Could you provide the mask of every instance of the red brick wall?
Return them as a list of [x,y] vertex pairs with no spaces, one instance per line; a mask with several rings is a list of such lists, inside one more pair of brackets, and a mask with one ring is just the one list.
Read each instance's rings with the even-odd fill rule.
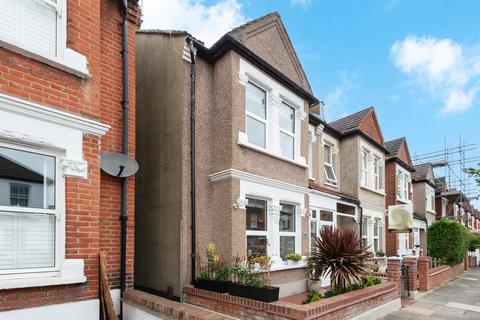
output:
[[369,114],[365,119],[360,125],[360,129],[368,135],[379,143],[383,145],[384,144],[384,140],[382,135],[381,130],[377,121],[374,111],[373,111],[369,113]]
[[[396,200],[397,190],[396,162],[391,161],[386,163],[385,168],[385,187],[386,199],[385,201],[386,205],[386,209],[388,206],[397,204]],[[389,232],[388,229],[388,215],[385,219],[386,248],[386,256],[393,256],[397,254],[398,246],[398,240],[397,233]]]
[[461,263],[454,266],[443,265],[433,269],[429,269],[429,257],[419,257],[419,261],[418,268],[419,291],[427,291],[434,288],[446,283],[464,272],[464,263]]
[[[114,288],[118,286],[120,247],[119,217],[120,203],[120,182],[116,179],[109,177],[100,171],[99,162],[101,151],[122,151],[122,114],[121,49],[120,24],[122,19],[120,13],[119,2],[115,0],[80,0],[68,2],[67,46],[86,56],[89,64],[90,78],[83,79],[0,47],[0,92],[19,97],[86,117],[96,119],[113,127],[101,140],[95,136],[85,136],[83,146],[84,158],[88,163],[88,179],[70,177],[66,178],[66,258],[84,258],[87,282],[83,284],[54,286],[0,291],[0,311],[58,303],[98,298],[98,255],[100,251],[107,251],[109,276]],[[129,58],[130,82],[129,88],[130,110],[129,154],[133,156],[135,152],[135,41],[136,21],[131,22],[129,32]],[[129,284],[133,284],[133,243],[134,179],[129,180],[128,206],[130,218],[128,222],[128,268]]]

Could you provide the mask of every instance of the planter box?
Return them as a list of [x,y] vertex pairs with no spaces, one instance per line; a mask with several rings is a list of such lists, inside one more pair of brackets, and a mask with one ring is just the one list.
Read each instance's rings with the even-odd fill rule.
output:
[[195,288],[222,293],[226,293],[230,290],[229,289],[230,282],[225,282],[213,280],[207,280],[201,279],[203,280],[196,280],[195,283]]
[[279,287],[269,287],[259,288],[250,286],[246,286],[242,284],[236,283],[230,283],[228,291],[230,295],[246,298],[259,301],[266,302],[273,302],[279,300]]

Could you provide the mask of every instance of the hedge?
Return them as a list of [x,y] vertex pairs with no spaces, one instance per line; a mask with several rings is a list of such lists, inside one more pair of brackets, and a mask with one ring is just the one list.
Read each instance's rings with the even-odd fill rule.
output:
[[464,225],[455,221],[443,219],[432,224],[427,231],[428,255],[431,257],[441,259],[451,266],[458,264],[462,262],[467,252],[467,242],[468,232]]

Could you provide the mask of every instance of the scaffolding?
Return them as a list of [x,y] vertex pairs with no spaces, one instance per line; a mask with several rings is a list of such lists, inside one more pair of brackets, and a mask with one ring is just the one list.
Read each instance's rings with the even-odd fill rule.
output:
[[415,154],[412,160],[414,165],[430,163],[432,166],[438,187],[446,191],[459,191],[455,203],[466,202],[478,206],[480,198],[480,188],[476,183],[474,177],[464,172],[467,167],[477,167],[480,162],[480,156],[476,143],[467,143],[460,135],[458,145],[448,146],[446,138],[444,140],[444,148],[436,151],[420,154]]

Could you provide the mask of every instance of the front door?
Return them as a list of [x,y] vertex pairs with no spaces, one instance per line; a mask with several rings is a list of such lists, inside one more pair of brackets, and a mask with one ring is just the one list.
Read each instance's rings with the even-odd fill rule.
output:
[[[334,211],[321,209],[317,207],[311,208],[310,225],[310,250],[312,251],[315,243],[314,240],[314,236],[319,236],[320,229],[330,226],[335,227]],[[330,285],[330,276],[323,276],[321,282],[323,287]]]

